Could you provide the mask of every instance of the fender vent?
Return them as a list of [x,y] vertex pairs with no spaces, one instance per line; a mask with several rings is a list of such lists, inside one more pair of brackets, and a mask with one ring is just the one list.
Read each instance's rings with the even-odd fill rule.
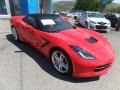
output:
[[93,37],[88,38],[86,40],[90,43],[96,43],[98,40]]

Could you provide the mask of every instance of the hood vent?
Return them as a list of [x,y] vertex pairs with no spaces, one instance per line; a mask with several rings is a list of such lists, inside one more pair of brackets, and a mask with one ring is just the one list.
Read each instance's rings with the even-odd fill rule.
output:
[[88,38],[86,40],[90,43],[96,43],[98,40],[93,37]]

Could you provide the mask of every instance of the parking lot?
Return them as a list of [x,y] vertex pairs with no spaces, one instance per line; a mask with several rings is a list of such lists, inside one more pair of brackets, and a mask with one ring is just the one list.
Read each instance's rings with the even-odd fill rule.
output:
[[116,53],[116,59],[114,64],[112,68],[108,74],[99,78],[98,77],[88,78],[73,78],[70,76],[63,76],[57,73],[53,68],[49,62],[40,54],[29,46],[25,44],[20,42],[16,42],[13,40],[10,32],[3,32],[5,31],[0,32],[0,90],[120,90],[120,64],[119,66],[120,62],[120,32],[116,32],[113,30],[108,33],[100,33],[102,34],[111,42]]

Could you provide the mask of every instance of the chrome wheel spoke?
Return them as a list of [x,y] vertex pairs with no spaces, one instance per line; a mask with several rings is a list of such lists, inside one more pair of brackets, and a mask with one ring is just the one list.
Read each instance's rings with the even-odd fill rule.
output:
[[52,58],[52,62],[56,70],[60,72],[61,73],[67,73],[69,68],[69,64],[67,59],[65,55],[61,52],[57,51],[55,51],[54,53],[53,51]]
[[65,57],[61,52],[60,57],[61,62]]
[[60,63],[58,67],[59,71],[63,72],[63,69],[61,64]]
[[58,65],[60,63],[58,61],[54,60],[53,63],[54,65]]
[[62,67],[67,70],[68,70],[68,65],[63,63],[62,62]]
[[55,60],[59,61],[59,58],[57,54],[55,52],[53,55],[54,59],[57,59]]
[[18,40],[17,32],[16,32],[15,28],[12,28],[12,33],[15,40]]

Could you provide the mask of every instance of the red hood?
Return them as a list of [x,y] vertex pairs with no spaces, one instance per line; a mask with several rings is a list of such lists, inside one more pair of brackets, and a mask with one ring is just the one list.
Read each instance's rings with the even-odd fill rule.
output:
[[[105,59],[105,57],[111,56],[112,56],[113,52],[111,45],[110,45],[106,39],[99,34],[97,33],[98,34],[93,33],[89,33],[89,31],[85,29],[79,28],[78,27],[75,31],[75,29],[65,30],[58,33],[57,32],[55,36],[62,39],[68,43],[68,44],[73,45],[79,46],[79,47],[84,49],[96,56],[97,55],[98,55],[102,58],[103,57]],[[86,40],[87,39],[89,38],[92,37],[96,39],[98,41],[95,43],[91,43]],[[110,53],[105,53],[108,52]],[[106,56],[104,57],[102,56]],[[99,36],[101,37],[98,37]]]
[[[77,45],[84,48],[88,47],[89,48],[93,48],[94,50],[104,47],[104,44],[102,44],[106,42],[102,40],[101,40],[96,36],[92,34],[90,34],[87,30],[83,29],[76,28],[78,29],[74,30],[74,29],[69,30],[65,30],[59,33],[58,34],[59,37],[61,37],[71,44],[76,45]],[[91,37],[94,37],[97,41],[98,39],[97,43],[91,43],[86,40],[87,39]],[[98,44],[100,45],[95,45]]]

